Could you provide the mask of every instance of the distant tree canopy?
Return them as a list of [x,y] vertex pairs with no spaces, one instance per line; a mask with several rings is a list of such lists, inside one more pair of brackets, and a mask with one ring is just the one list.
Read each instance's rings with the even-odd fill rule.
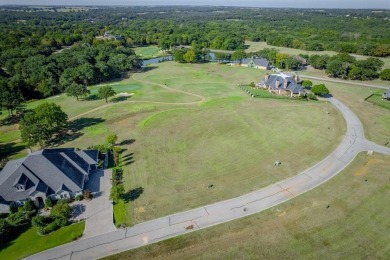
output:
[[[69,88],[73,90],[80,85],[86,86],[120,77],[125,71],[140,69],[142,62],[130,48],[154,44],[165,50],[171,50],[176,61],[181,62],[202,62],[208,59],[208,49],[216,49],[236,51],[245,49],[245,41],[264,41],[271,45],[311,50],[329,50],[381,57],[390,56],[390,35],[388,31],[390,23],[387,12],[373,12],[369,10],[341,10],[331,9],[322,11],[307,9],[261,9],[224,7],[221,12],[221,7],[129,7],[95,8],[80,12],[56,12],[57,7],[48,7],[44,11],[30,8],[26,6],[3,6],[0,13],[0,82],[6,81],[6,87],[1,86],[2,93],[15,93],[10,102],[0,101],[2,107],[7,109],[10,114],[14,113],[23,100],[41,98],[64,92]],[[311,57],[309,62],[316,68],[327,70],[328,74],[334,77],[357,79],[368,79],[378,77],[379,71],[375,68],[367,69],[367,62],[334,60],[327,56]],[[281,68],[294,69],[300,65],[291,57],[284,56],[271,49],[263,52],[271,62]],[[103,38],[102,34],[109,31],[112,35],[119,34],[120,38]],[[191,48],[174,48],[183,45]],[[235,58],[226,55],[227,60]]]
[[358,60],[354,57],[350,55],[345,53],[341,53],[332,57],[325,55],[313,55],[309,57],[309,62],[314,68],[319,69],[325,70],[328,76],[336,78],[348,79],[357,80],[371,80],[379,77],[381,69],[384,64],[382,60],[378,58],[370,57],[364,60]]

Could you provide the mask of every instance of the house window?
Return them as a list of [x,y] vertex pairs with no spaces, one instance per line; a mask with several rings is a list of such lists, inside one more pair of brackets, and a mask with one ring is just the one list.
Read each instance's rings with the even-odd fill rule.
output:
[[63,199],[64,199],[68,198],[68,194],[62,194],[59,196]]
[[24,185],[17,185],[16,187],[17,191],[24,191],[25,190]]

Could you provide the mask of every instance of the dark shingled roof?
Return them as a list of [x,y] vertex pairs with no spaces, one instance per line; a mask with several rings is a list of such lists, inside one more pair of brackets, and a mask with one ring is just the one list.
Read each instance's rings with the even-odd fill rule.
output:
[[[38,192],[42,192],[48,195],[53,194],[57,191],[66,190],[72,192],[76,192],[83,189],[86,176],[89,172],[90,165],[96,165],[98,155],[98,151],[93,150],[81,151],[76,151],[72,148],[61,148],[59,149],[45,149],[30,154],[26,157],[21,159],[8,162],[4,168],[0,173],[0,196],[6,201],[15,201],[27,199],[29,195],[33,195]],[[16,191],[15,184],[20,184],[25,185],[25,191]]]
[[[275,90],[284,89],[284,85],[286,81],[287,84],[286,89],[294,94],[305,93],[304,89],[301,85],[296,83],[294,79],[290,76],[285,74],[273,74],[269,76],[268,80],[265,81],[265,85],[270,87]],[[278,84],[276,84],[277,82],[278,80]]]

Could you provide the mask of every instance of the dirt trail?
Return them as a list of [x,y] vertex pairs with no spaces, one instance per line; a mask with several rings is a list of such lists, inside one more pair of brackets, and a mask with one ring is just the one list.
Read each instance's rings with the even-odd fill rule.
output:
[[109,103],[80,114],[69,118],[69,120],[73,120],[90,113],[109,107],[119,104],[138,103],[148,103],[164,105],[196,105],[201,103],[205,101],[205,97],[204,97],[200,95],[189,92],[184,91],[171,88],[165,85],[149,81],[142,80],[135,77],[136,74],[133,74],[132,77],[135,81],[146,84],[150,84],[158,86],[162,88],[171,92],[181,93],[187,95],[199,98],[199,100],[198,101],[190,102],[175,102],[177,103],[170,102],[148,101],[133,101],[133,100],[114,103]]

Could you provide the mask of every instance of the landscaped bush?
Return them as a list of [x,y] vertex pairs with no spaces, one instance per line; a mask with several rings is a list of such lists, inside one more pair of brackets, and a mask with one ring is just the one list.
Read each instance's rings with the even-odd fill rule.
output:
[[45,202],[46,207],[53,207],[53,202],[51,198],[50,197],[46,197]]
[[111,199],[115,202],[113,203],[117,203],[122,199],[123,199],[125,191],[124,188],[123,184],[117,184],[112,187],[110,195],[110,199]]
[[301,85],[306,89],[311,89],[311,88],[313,85],[313,83],[309,80],[302,80],[302,81]]
[[327,87],[323,84],[320,84],[313,86],[314,87],[310,90],[316,95],[321,95],[319,96],[329,94],[329,91]]
[[115,166],[118,166],[119,164],[120,152],[121,154],[122,150],[120,147],[113,147],[113,154]]
[[23,211],[32,211],[36,209],[36,208],[34,204],[31,200],[27,200],[27,202],[26,200],[22,207],[23,209]]
[[113,185],[114,185],[118,184],[122,182],[123,173],[123,169],[118,167],[114,167],[116,168],[113,168],[112,173],[112,181]]
[[20,210],[18,212],[11,214],[7,217],[7,222],[8,220],[9,224],[15,227],[26,225],[29,225],[32,217],[35,215],[35,212],[28,212]]
[[81,201],[83,199],[83,195],[79,194],[80,195],[76,195],[75,198],[76,201]]
[[11,240],[12,236],[13,227],[8,223],[7,219],[0,219],[0,244],[3,245]]
[[308,99],[313,100],[318,100],[318,98],[316,97],[317,96],[312,93],[309,93],[307,97]]

